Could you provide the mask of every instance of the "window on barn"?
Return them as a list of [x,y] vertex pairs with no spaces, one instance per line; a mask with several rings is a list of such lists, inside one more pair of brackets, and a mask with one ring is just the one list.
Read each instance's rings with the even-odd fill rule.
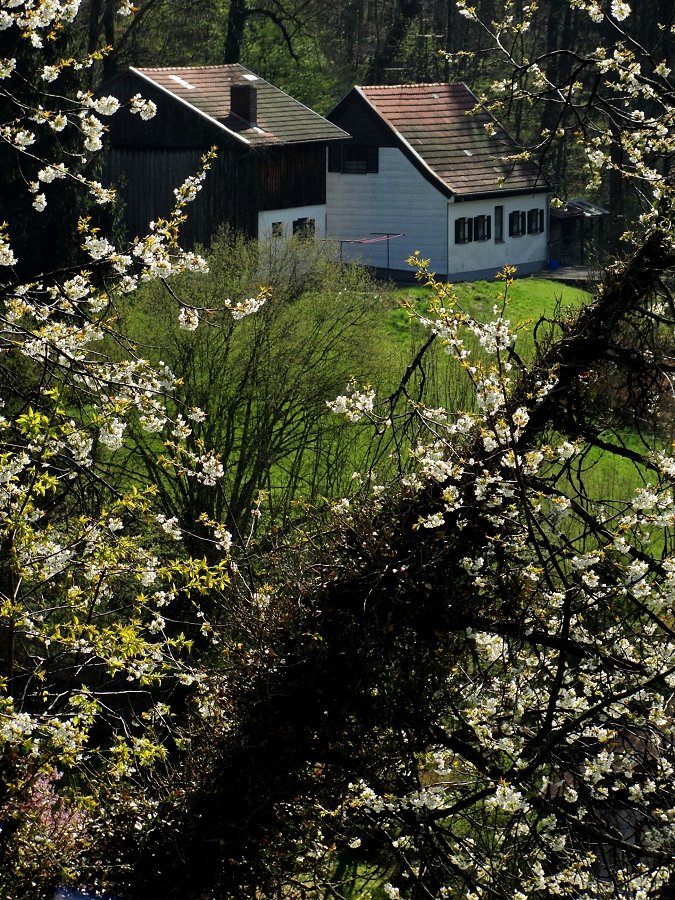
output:
[[527,214],[527,230],[528,234],[532,234],[543,233],[544,229],[544,210],[542,209],[535,208],[529,210]]
[[509,237],[518,237],[526,234],[527,217],[525,211],[514,211],[509,214]]
[[494,237],[495,243],[502,243],[504,239],[503,230],[503,205],[497,205],[494,209],[495,226],[494,231]]
[[293,234],[301,238],[306,239],[314,238],[316,231],[316,223],[314,218],[302,217],[293,221],[293,227],[292,225]]
[[491,216],[487,215],[480,215],[473,218],[473,237],[474,241],[482,241],[489,240],[491,236]]
[[473,218],[467,217],[463,217],[455,219],[455,244],[462,244],[470,242],[473,240],[473,226],[474,222]]
[[342,144],[330,144],[328,154],[328,171],[349,174],[364,174],[377,173],[379,168],[379,148],[375,146],[346,142]]
[[284,237],[284,223],[279,221],[274,223],[273,221],[271,231],[273,237]]

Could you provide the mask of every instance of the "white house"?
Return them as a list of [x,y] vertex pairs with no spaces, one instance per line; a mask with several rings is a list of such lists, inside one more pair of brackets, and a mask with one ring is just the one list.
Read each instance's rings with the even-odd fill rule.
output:
[[396,277],[404,277],[412,272],[406,260],[417,249],[439,276],[455,281],[491,278],[507,264],[517,266],[519,275],[539,271],[546,267],[549,220],[549,188],[538,166],[517,156],[521,151],[499,124],[488,113],[471,114],[477,99],[464,84],[417,84],[419,85],[354,87],[327,117],[351,136],[350,141],[330,145],[328,155],[327,198],[327,235],[340,242],[342,255],[391,272]]

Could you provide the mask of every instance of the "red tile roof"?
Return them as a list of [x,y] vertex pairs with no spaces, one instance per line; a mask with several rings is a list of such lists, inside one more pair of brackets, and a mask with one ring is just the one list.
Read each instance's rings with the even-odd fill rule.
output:
[[478,100],[465,84],[452,84],[422,84],[395,86],[372,86],[356,88],[376,112],[395,132],[400,142],[415,156],[454,194],[459,196],[489,193],[549,189],[537,165],[529,161],[515,161],[511,159],[521,151],[496,120],[485,112],[469,115]]
[[[289,143],[343,139],[347,136],[343,131],[315,112],[239,64],[215,66],[156,68],[132,68],[131,70],[200,112],[237,137],[250,144]],[[257,89],[257,124],[253,127],[230,112],[230,88],[232,84],[249,84]]]

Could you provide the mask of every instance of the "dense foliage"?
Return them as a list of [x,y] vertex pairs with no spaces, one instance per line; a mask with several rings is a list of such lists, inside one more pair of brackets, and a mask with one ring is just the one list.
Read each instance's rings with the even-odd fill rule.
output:
[[[129,472],[142,465],[158,488],[168,512],[187,528],[202,515],[225,522],[230,532],[248,533],[253,513],[259,519],[258,528],[285,527],[298,516],[300,502],[321,503],[350,491],[353,471],[364,463],[370,441],[370,428],[355,429],[331,414],[325,403],[337,395],[351,378],[377,384],[382,391],[392,387],[407,348],[393,346],[387,330],[392,304],[385,285],[377,285],[362,268],[337,264],[334,246],[298,240],[261,246],[226,232],[215,240],[209,251],[209,274],[172,279],[171,290],[202,313],[203,327],[180,327],[161,283],[139,290],[127,307],[125,332],[139,342],[150,341],[149,353],[168,364],[178,380],[173,400],[177,410],[198,407],[205,413],[202,421],[192,423],[187,446],[217,446],[224,473],[217,486],[204,486],[162,465],[156,437],[132,425],[133,439],[121,467]],[[223,303],[223,297],[255,293],[262,277],[271,297],[254,317],[235,318]]]

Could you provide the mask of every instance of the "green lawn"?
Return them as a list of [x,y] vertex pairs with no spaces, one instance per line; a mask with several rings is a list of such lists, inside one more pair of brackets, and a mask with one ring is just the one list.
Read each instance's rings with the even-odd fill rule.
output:
[[[561,315],[569,314],[591,300],[591,294],[579,288],[533,276],[514,280],[507,290],[507,308],[504,316],[515,326],[521,326],[518,341],[518,352],[525,358],[529,357],[533,344],[531,336],[534,327],[541,318],[553,319]],[[411,286],[394,290],[394,296],[401,306],[392,311],[390,318],[390,330],[392,338],[396,342],[418,346],[426,332],[410,321],[410,315],[404,304],[411,301],[419,312],[423,312],[433,296],[431,289],[421,286]],[[487,320],[492,317],[495,304],[501,305],[504,288],[504,282],[479,281],[454,285],[452,290],[462,308],[480,320]]]
[[[508,288],[508,301],[504,316],[515,326],[520,325],[516,347],[522,359],[531,358],[534,349],[533,328],[542,317],[551,320],[570,314],[592,300],[591,294],[579,288],[532,276],[515,280]],[[609,501],[613,498],[629,496],[647,480],[654,480],[649,474],[629,460],[594,449],[588,452],[579,463],[587,486],[593,495]],[[495,304],[501,305],[504,286],[502,282],[479,282],[453,285],[453,291],[461,308],[482,321],[492,317]],[[433,399],[437,392],[439,402],[448,402],[443,395],[457,398],[454,403],[449,399],[449,408],[462,408],[462,392],[458,386],[464,377],[456,363],[439,351],[429,386]],[[403,306],[391,313],[391,336],[402,347],[407,340],[410,346],[420,346],[428,332],[410,319],[410,312]],[[416,309],[422,313],[434,295],[430,289],[418,285],[395,290],[396,298],[401,305],[411,301]],[[621,431],[619,440],[638,453],[645,450],[637,434],[627,428]],[[478,358],[483,354],[477,343],[469,334],[466,344]],[[470,391],[464,393],[464,402],[471,405]],[[610,441],[618,439],[607,434],[605,438]]]
[[[548,316],[552,315],[558,307],[565,309],[576,309],[591,299],[591,295],[580,288],[542,278],[533,276],[514,280],[508,289],[508,315],[514,321],[536,320],[543,315]],[[479,318],[484,310],[486,315],[490,315],[495,303],[501,303],[504,287],[503,282],[478,281],[478,282],[454,284],[452,289],[462,307],[472,312]],[[396,296],[403,300],[410,298],[416,301],[423,301],[432,297],[431,289],[421,286],[413,286],[396,290]]]

